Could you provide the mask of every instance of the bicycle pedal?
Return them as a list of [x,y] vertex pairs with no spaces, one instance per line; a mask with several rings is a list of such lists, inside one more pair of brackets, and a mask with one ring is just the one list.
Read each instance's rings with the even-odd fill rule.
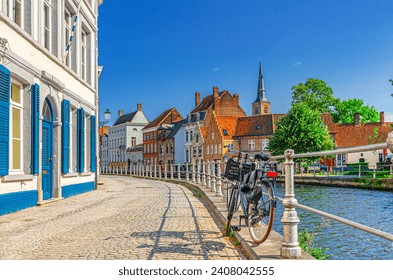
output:
[[241,229],[241,227],[239,226],[232,226],[232,230],[235,231],[240,231]]

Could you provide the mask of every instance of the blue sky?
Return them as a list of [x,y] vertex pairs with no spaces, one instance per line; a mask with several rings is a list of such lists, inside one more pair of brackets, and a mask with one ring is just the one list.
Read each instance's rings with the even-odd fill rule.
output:
[[118,109],[123,109],[125,113],[135,111],[137,103],[143,103],[143,110],[150,122],[164,110],[175,106],[184,117],[194,108],[194,93],[199,90],[202,96],[210,95],[214,85],[240,95],[240,103],[247,114],[251,115],[251,104],[256,98],[259,59],[262,59],[267,97],[271,103],[272,113],[287,113],[291,102],[291,87],[310,78],[323,79],[333,90],[335,96],[343,99],[360,98],[380,111],[384,111],[387,119],[393,121],[393,89],[388,80],[393,78],[393,0],[361,0],[298,1],[252,0],[243,1],[229,0],[146,0],[141,1],[105,0],[99,11],[99,62],[104,68],[100,83],[101,119],[103,111],[107,108],[112,112],[112,122],[116,119]]

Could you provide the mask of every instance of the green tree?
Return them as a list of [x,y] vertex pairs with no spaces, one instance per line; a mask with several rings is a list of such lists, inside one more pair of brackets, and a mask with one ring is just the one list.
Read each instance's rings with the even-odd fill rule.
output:
[[323,80],[311,78],[308,78],[305,84],[300,83],[296,86],[292,86],[292,104],[300,102],[304,102],[308,104],[310,108],[320,113],[331,112],[333,107],[339,102],[339,99],[333,96],[333,91]]
[[[314,110],[305,102],[297,102],[293,104],[288,113],[277,122],[277,128],[274,135],[270,140],[269,145],[269,149],[273,155],[282,155],[286,149],[293,149],[297,153],[302,153],[318,151],[329,150],[333,148],[334,144],[327,128],[323,123],[320,116],[320,113]],[[310,162],[316,159],[315,158],[306,160]]]
[[337,103],[335,107],[335,112],[332,113],[333,120],[337,123],[354,123],[354,117],[355,113],[359,113],[360,117],[360,121],[363,123],[370,122],[379,122],[379,114],[375,107],[367,105],[365,105],[363,100],[355,98],[351,99],[347,99]]

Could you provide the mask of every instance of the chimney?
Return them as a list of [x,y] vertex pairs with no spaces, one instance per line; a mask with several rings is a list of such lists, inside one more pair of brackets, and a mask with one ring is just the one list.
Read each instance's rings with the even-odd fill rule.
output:
[[354,118],[354,125],[356,126],[360,126],[360,114],[359,113],[355,113]]
[[142,111],[142,105],[143,104],[139,103],[137,105],[137,111]]
[[219,90],[217,86],[214,86],[213,89],[213,96],[216,98],[220,97],[219,96]]
[[197,107],[200,103],[200,92],[195,92],[195,107]]
[[123,110],[118,110],[118,117],[122,116],[123,114]]
[[236,92],[234,95],[235,105],[239,105],[239,96]]
[[380,123],[382,126],[385,122],[384,113],[382,110],[380,113]]

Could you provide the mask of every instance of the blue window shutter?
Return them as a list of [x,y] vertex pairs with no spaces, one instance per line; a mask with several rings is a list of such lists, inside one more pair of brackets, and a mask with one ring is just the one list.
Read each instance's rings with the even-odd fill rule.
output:
[[63,100],[62,105],[62,171],[65,175],[69,173],[69,162],[70,140],[70,101],[66,100]]
[[32,131],[31,139],[32,141],[31,156],[31,173],[37,175],[35,174],[39,174],[39,111],[40,101],[39,97],[40,93],[40,89],[38,84],[34,84],[31,89],[32,103],[31,127]]
[[34,84],[31,88],[31,95],[32,99],[31,106],[32,110],[31,117],[31,126],[32,132],[31,139],[32,143],[31,152],[31,173],[37,175],[35,174],[39,174],[39,111],[40,101],[39,97],[40,93],[39,85],[38,84]]
[[0,64],[0,156],[0,176],[8,175],[9,163],[9,123],[10,101],[10,71],[6,68]]
[[90,171],[92,172],[96,172],[96,137],[97,133],[96,128],[96,118],[95,116],[91,116],[91,156],[91,162]]
[[83,172],[84,170],[84,154],[85,150],[84,143],[84,123],[85,121],[84,110],[85,109],[82,108],[78,109],[78,162],[77,171],[79,172]]

